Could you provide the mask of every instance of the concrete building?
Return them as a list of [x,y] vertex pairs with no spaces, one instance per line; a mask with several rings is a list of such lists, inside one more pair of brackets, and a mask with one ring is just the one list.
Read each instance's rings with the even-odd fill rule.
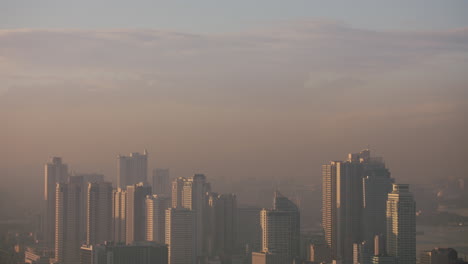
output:
[[262,231],[260,223],[260,213],[263,208],[253,207],[243,207],[238,209],[238,235],[237,240],[238,248],[242,249],[250,257],[250,252],[258,252],[262,250],[261,242],[262,236]]
[[369,154],[367,159],[363,160],[364,169],[363,188],[363,230],[362,228],[363,235],[362,239],[367,242],[367,244],[371,249],[373,246],[375,236],[380,234],[385,235],[386,233],[386,204],[388,195],[392,190],[392,184],[394,181],[390,176],[390,171],[386,168],[382,158],[371,158]]
[[283,261],[281,257],[277,256],[279,255],[273,252],[252,252],[252,264],[284,264],[286,263],[281,261]]
[[416,261],[416,235],[415,202],[412,194],[409,190],[409,184],[393,184],[393,191],[388,194],[387,209],[387,249],[388,255],[395,257],[398,263],[399,264],[414,264]]
[[161,243],[165,243],[165,229],[166,209],[170,208],[170,198],[166,196],[158,195],[150,195],[146,197],[146,241],[155,241]]
[[208,205],[207,216],[205,222],[205,228],[207,239],[207,251],[208,256],[221,256],[221,258],[228,258],[234,253],[236,245],[237,229],[237,197],[233,194],[223,194],[219,195],[216,193],[210,193],[208,200]]
[[184,208],[170,208],[166,210],[166,223],[165,242],[168,246],[168,252],[169,264],[196,264],[196,257],[195,251],[196,247],[195,232],[196,228],[195,223],[196,219],[196,215],[194,211]]
[[130,156],[118,156],[118,172],[117,187],[124,189],[128,186],[136,184],[140,182],[147,183],[148,154],[146,149],[143,154],[136,153],[131,153]]
[[126,190],[126,238],[125,240],[127,244],[140,241],[146,241],[146,196],[151,194],[151,186],[148,185],[142,182],[128,186]]
[[275,192],[274,205],[273,210],[264,209],[261,211],[260,218],[262,233],[262,252],[274,252],[276,255],[275,259],[278,259],[281,263],[288,264],[292,263],[295,258],[299,257],[300,243],[300,214],[296,205],[278,192]]
[[87,220],[86,230],[87,238],[87,244],[91,245],[100,244],[112,240],[112,197],[113,193],[112,184],[109,182],[89,182],[87,190],[87,212],[86,216]]
[[143,242],[137,242],[127,245],[120,243],[108,243],[101,245],[82,246],[80,252],[81,264],[154,264],[159,263],[164,264],[168,264],[168,251],[166,245],[154,242],[149,242],[145,241]]
[[80,228],[81,210],[82,205],[81,198],[83,190],[81,184],[69,182],[71,183],[57,183],[56,188],[56,221],[55,228],[56,226],[55,237],[55,262],[62,264],[80,264],[79,252],[82,241],[81,238],[82,233],[86,233]]
[[183,177],[179,177],[172,182],[172,190],[171,195],[172,199],[172,207],[175,208],[181,208],[183,204],[182,199],[183,190],[184,182],[188,180],[187,179]]
[[112,238],[114,242],[126,242],[126,218],[127,192],[123,189],[119,188],[114,190],[112,196]]
[[165,169],[157,168],[153,170],[151,185],[152,183],[153,194],[168,196],[171,195],[171,191],[170,174],[169,169]]
[[195,236],[196,246],[195,253],[197,257],[205,256],[207,255],[206,240],[205,224],[207,213],[208,196],[207,194],[211,191],[210,184],[206,182],[206,178],[204,174],[195,174],[194,176],[183,181],[182,198],[182,207],[194,211],[195,215]]
[[356,160],[355,154],[350,154],[348,161],[332,161],[329,165],[322,165],[323,182],[322,223],[326,241],[331,250],[331,255],[333,259],[341,260],[345,263],[352,263],[353,259],[353,244],[362,242],[362,208],[363,200],[362,191],[363,165]]
[[64,183],[68,182],[68,166],[62,162],[62,158],[58,157],[52,157],[49,162],[44,165],[44,202],[45,202],[43,226],[44,238],[45,245],[51,248],[53,248],[55,244],[55,240],[56,198],[56,183]]
[[459,263],[458,255],[457,251],[452,248],[435,248],[435,249],[423,251],[420,255],[420,264],[455,264]]

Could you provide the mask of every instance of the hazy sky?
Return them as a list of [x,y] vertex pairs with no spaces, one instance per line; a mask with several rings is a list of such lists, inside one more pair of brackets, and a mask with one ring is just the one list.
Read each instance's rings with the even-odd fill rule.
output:
[[356,152],[369,145],[379,155],[383,155],[398,182],[411,182],[450,176],[467,177],[468,166],[466,154],[468,129],[468,1],[352,1],[340,4],[328,1],[271,1],[169,1],[165,3],[158,1],[11,1],[0,3],[0,154],[0,177],[10,183],[30,182],[20,189],[35,195],[42,193],[43,165],[51,155],[59,155],[75,172],[102,172],[110,179],[115,179],[117,155],[149,149],[151,167],[170,167],[174,176],[188,176],[195,172],[204,172],[208,178],[240,180],[250,177],[273,180],[286,178],[306,183],[320,184],[320,165],[332,159],[343,159],[348,152]]

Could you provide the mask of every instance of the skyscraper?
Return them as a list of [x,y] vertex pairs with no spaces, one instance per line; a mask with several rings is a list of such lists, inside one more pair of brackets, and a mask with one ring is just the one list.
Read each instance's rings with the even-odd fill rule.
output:
[[386,230],[386,205],[388,194],[392,189],[392,184],[394,181],[390,176],[390,172],[385,166],[385,164],[381,158],[369,158],[370,159],[364,160],[363,197],[363,238],[372,249],[374,242],[374,237],[377,235],[381,235],[385,236]]
[[170,198],[166,196],[158,195],[154,195],[150,196],[147,196],[146,201],[146,240],[151,241],[155,241],[161,243],[165,243],[165,231],[166,209],[170,208]]
[[223,194],[219,195],[216,193],[210,193],[208,200],[208,211],[205,223],[205,230],[207,237],[207,250],[209,256],[220,256],[228,258],[234,253],[234,249],[236,245],[237,229],[237,197],[233,194]]
[[58,183],[56,186],[56,221],[55,228],[56,226],[55,237],[55,262],[62,264],[80,264],[80,257],[79,252],[82,241],[81,238],[81,234],[85,231],[80,229],[81,209],[82,206],[81,201],[82,187],[79,183]]
[[119,188],[113,191],[112,212],[112,235],[113,241],[118,242],[126,242],[126,216],[127,208],[126,210],[127,200],[127,192],[123,189]]
[[265,253],[269,252],[274,253],[278,256],[274,257],[281,263],[289,264],[293,262],[293,260],[299,256],[300,234],[300,214],[296,205],[278,192],[275,192],[274,207],[272,210],[264,209],[261,212],[260,218],[262,231],[262,252]]
[[362,193],[363,166],[353,154],[350,154],[348,161],[344,162],[340,161],[333,161],[328,165],[322,165],[323,181],[323,211],[322,220],[326,241],[331,249],[331,254],[332,258],[341,260],[345,263],[352,263],[353,259],[353,243],[361,243],[362,237],[361,227],[362,225],[362,202],[363,198]]
[[146,149],[143,154],[135,153],[131,153],[130,156],[124,156],[118,155],[118,179],[117,186],[120,188],[125,189],[127,186],[136,184],[140,182],[147,182],[147,169],[148,165],[147,164],[148,154]]
[[415,209],[415,202],[412,194],[409,190],[409,184],[393,184],[393,191],[388,194],[387,209],[387,250],[389,255],[395,257],[398,263],[399,264],[414,264],[416,261],[416,232]]
[[243,207],[238,209],[238,233],[237,242],[240,248],[248,253],[255,251],[261,251],[261,242],[262,232],[260,224],[260,216],[261,208],[253,207]]
[[195,264],[196,260],[195,247],[196,249],[195,230],[195,220],[196,216],[194,211],[184,208],[170,208],[166,210],[166,223],[165,242],[168,246],[169,264]]
[[210,185],[206,181],[205,175],[201,174],[195,174],[194,176],[183,181],[182,200],[182,207],[195,211],[195,232],[196,248],[195,252],[196,256],[202,256],[206,255],[206,251],[205,222],[207,202],[207,194],[210,190]]
[[172,185],[172,194],[171,192],[172,198],[172,207],[175,208],[179,208],[183,207],[182,197],[184,185],[184,182],[188,180],[187,179],[183,177],[179,177],[179,178],[173,180]]
[[45,244],[49,247],[54,247],[55,243],[55,233],[56,211],[56,183],[64,183],[68,181],[68,167],[66,164],[62,163],[62,159],[59,157],[52,157],[49,162],[45,164],[44,169],[45,180],[44,191],[44,201],[45,201],[43,229],[44,231],[44,238]]
[[132,243],[136,241],[146,241],[146,196],[151,194],[151,186],[150,186],[142,182],[134,185],[127,186],[126,207],[126,243],[128,244]]
[[103,243],[112,240],[112,184],[109,182],[88,182],[87,212],[87,226],[86,230],[87,238],[87,244],[91,245]]
[[169,169],[164,169],[158,168],[153,170],[152,180],[152,184],[153,194],[162,195],[170,195],[171,193],[171,187]]

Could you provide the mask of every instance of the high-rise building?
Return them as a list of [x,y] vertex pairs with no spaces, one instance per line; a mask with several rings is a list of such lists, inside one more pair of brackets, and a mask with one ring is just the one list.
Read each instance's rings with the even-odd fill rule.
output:
[[388,255],[395,257],[398,263],[399,264],[414,264],[416,261],[416,232],[415,209],[415,202],[412,194],[409,190],[409,184],[393,184],[393,191],[388,194],[387,209],[387,249]]
[[81,184],[71,182],[69,183],[57,183],[56,188],[56,221],[55,228],[56,226],[55,237],[55,262],[62,264],[80,264],[80,259],[79,251],[82,242],[81,235],[85,231],[80,229],[81,209],[82,206],[81,197],[83,190]]
[[155,241],[161,243],[165,243],[165,229],[166,209],[170,208],[170,198],[166,196],[158,195],[154,195],[150,196],[147,196],[146,201],[146,240],[151,241]]
[[86,230],[87,238],[87,245],[93,245],[103,243],[112,240],[112,193],[113,191],[111,182],[89,182],[87,190],[88,197],[87,198],[87,226]]
[[233,254],[236,245],[237,229],[237,197],[233,194],[223,194],[219,195],[216,193],[210,193],[208,200],[208,210],[205,222],[205,228],[207,239],[207,252],[209,256],[219,256],[228,258]]
[[195,232],[196,227],[195,224],[196,215],[194,211],[184,208],[170,208],[166,210],[166,223],[165,242],[168,246],[169,264],[196,264],[196,256],[195,251],[196,247]]
[[205,222],[207,206],[207,195],[210,191],[210,185],[206,181],[205,175],[201,174],[195,174],[194,176],[183,181],[182,198],[182,207],[195,211],[195,235],[196,247],[195,252],[196,256],[203,256],[207,254],[206,249]]
[[87,237],[87,232],[86,234],[87,226],[87,211],[88,189],[88,184],[90,181],[95,182],[101,182],[103,179],[103,175],[93,174],[80,174],[78,175],[73,175],[69,177],[69,182],[74,184],[79,185],[82,191],[80,195],[80,216],[79,223],[81,232],[80,235],[80,241],[86,241]]
[[127,199],[127,191],[123,189],[119,188],[114,190],[112,196],[112,237],[113,241],[118,242],[126,242],[126,215],[127,209],[126,211]]
[[68,167],[66,164],[62,163],[62,159],[59,157],[52,157],[49,162],[45,164],[44,169],[45,182],[44,189],[44,199],[45,203],[44,214],[43,228],[45,245],[51,248],[55,246],[55,229],[56,207],[56,183],[64,183],[68,181]]
[[120,188],[125,189],[127,186],[136,184],[140,182],[147,182],[148,152],[145,150],[143,154],[135,153],[131,153],[130,156],[124,156],[118,155],[118,179],[117,186]]
[[146,196],[151,194],[151,186],[148,185],[142,182],[129,186],[127,186],[126,207],[126,243],[129,244],[139,241],[146,241]]
[[277,191],[275,191],[274,206],[272,210],[264,209],[261,212],[260,218],[262,231],[262,252],[272,252],[278,255],[276,257],[281,263],[288,264],[293,262],[295,258],[299,257],[300,243],[300,214],[296,205]]
[[243,207],[238,209],[238,235],[237,239],[238,247],[242,249],[249,257],[251,252],[257,252],[261,251],[262,247],[261,248],[262,230],[260,224],[260,213],[262,209],[257,207]]
[[460,263],[457,251],[452,248],[434,248],[436,249],[422,251],[420,255],[420,264],[456,264]]
[[170,176],[169,169],[165,169],[157,168],[153,170],[152,180],[152,184],[153,194],[161,195],[165,195],[166,196],[171,195],[171,189]]
[[184,182],[188,180],[187,179],[183,177],[179,177],[179,178],[173,180],[172,185],[172,191],[171,195],[172,199],[172,207],[175,208],[179,208],[183,207],[182,194],[183,194]]
[[323,199],[322,220],[326,241],[331,249],[331,254],[332,258],[342,260],[343,263],[352,263],[353,259],[353,244],[361,242],[362,210],[362,199],[363,201],[362,191],[363,165],[356,160],[355,154],[351,154],[347,162],[333,161],[330,164],[322,166],[323,180]]
[[392,189],[392,184],[394,181],[390,176],[390,171],[386,168],[382,158],[370,158],[370,157],[363,162],[364,167],[363,192],[363,239],[367,242],[368,246],[372,248],[375,236],[380,234],[385,235],[386,231],[386,203],[388,195]]
[[136,264],[134,263],[143,264],[168,264],[168,251],[166,245],[154,242],[149,242],[145,241],[143,242],[137,242],[127,245],[120,243],[108,243],[101,245],[86,245],[81,247],[80,256],[81,254],[81,264]]

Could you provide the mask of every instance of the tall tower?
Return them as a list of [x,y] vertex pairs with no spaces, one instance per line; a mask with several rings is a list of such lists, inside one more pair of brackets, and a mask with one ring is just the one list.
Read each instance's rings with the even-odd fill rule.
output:
[[192,177],[183,182],[182,199],[182,207],[195,211],[195,232],[196,248],[195,252],[196,256],[202,256],[206,254],[205,249],[205,233],[205,224],[207,201],[207,194],[210,190],[210,185],[206,182],[206,178],[204,174],[196,174]]
[[179,208],[183,207],[182,196],[183,192],[184,182],[188,180],[187,179],[183,177],[179,177],[179,178],[173,180],[172,185],[172,207],[175,208]]
[[166,209],[171,208],[170,202],[170,198],[165,196],[157,195],[153,195],[151,196],[147,196],[146,201],[146,240],[151,241],[155,241],[164,244],[165,240],[165,218]]
[[94,182],[88,183],[87,211],[87,226],[86,230],[87,236],[87,244],[89,245],[100,244],[112,240],[112,184],[109,182]]
[[45,181],[44,190],[44,199],[45,203],[44,218],[44,239],[47,246],[52,248],[55,244],[55,229],[56,207],[56,183],[63,183],[67,182],[68,178],[68,167],[66,164],[62,163],[62,159],[59,157],[52,157],[49,162],[44,165],[44,177]]
[[237,243],[237,200],[235,194],[223,194],[219,195],[216,193],[210,193],[208,200],[208,212],[205,221],[205,233],[207,237],[207,247],[208,255],[213,256],[224,256],[228,257],[232,255]]
[[113,191],[112,202],[112,237],[113,241],[118,242],[126,242],[126,214],[127,194],[126,190],[119,188]]
[[326,242],[331,249],[331,255],[333,259],[342,260],[343,263],[352,263],[353,259],[353,244],[362,242],[361,230],[362,224],[362,205],[363,201],[362,190],[363,166],[356,157],[357,154],[350,154],[348,161],[333,161],[328,165],[322,165],[323,181],[323,202],[322,223],[324,229]]
[[151,187],[142,182],[134,185],[127,186],[126,209],[126,243],[129,244],[136,241],[146,241],[146,196],[151,194]]
[[390,171],[386,168],[382,158],[370,158],[364,162],[363,195],[363,238],[372,249],[374,242],[374,237],[377,235],[385,235],[386,231],[386,204],[388,195],[392,190],[392,184],[394,181],[390,176]]
[[170,208],[166,210],[166,223],[165,242],[168,246],[168,252],[169,264],[195,264],[196,260],[195,247],[196,249],[195,232],[195,212],[185,208]]
[[393,184],[393,191],[388,194],[387,209],[387,249],[388,255],[395,257],[398,263],[399,264],[414,264],[416,261],[416,232],[415,209],[415,202],[412,194],[409,190],[409,184]]
[[81,234],[85,231],[80,229],[81,209],[82,205],[81,203],[82,185],[75,183],[58,183],[56,186],[56,202],[55,247],[55,261],[59,263],[74,264],[80,264],[80,257],[79,253],[82,240],[81,239]]
[[136,184],[140,182],[147,182],[147,170],[148,164],[147,166],[148,154],[146,150],[141,154],[136,152],[129,155],[131,156],[118,156],[118,181],[117,186],[123,189],[130,185]]
[[277,256],[279,263],[291,264],[295,258],[299,256],[300,234],[300,214],[296,205],[278,192],[275,192],[274,207],[272,210],[264,209],[261,212],[260,217],[262,232],[262,252],[274,252]]
[[169,195],[171,194],[171,190],[170,177],[169,169],[162,169],[158,168],[153,170],[152,181],[153,194],[162,195]]

